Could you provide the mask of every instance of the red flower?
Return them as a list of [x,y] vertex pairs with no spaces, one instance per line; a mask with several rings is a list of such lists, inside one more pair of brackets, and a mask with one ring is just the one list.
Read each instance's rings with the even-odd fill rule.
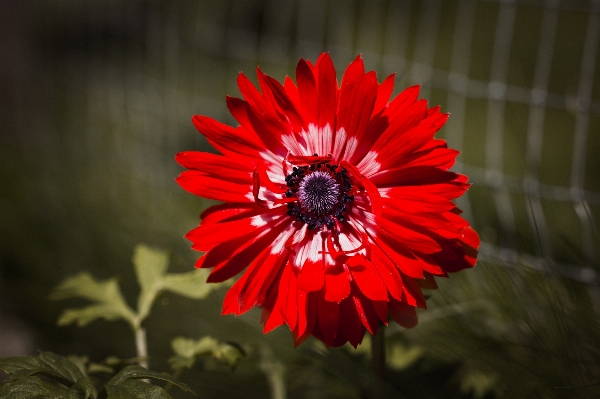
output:
[[186,169],[176,180],[184,189],[199,196],[225,202],[202,213],[202,224],[186,235],[195,250],[205,252],[195,267],[212,268],[208,282],[221,282],[245,271],[225,296],[222,314],[240,314],[261,305],[265,334],[286,322],[292,332],[296,346],[312,334],[330,347],[350,342],[355,347],[361,342],[366,330],[375,335],[380,322],[387,324],[389,313],[398,324],[408,328],[417,324],[416,307],[426,308],[421,288],[436,288],[433,276],[441,277],[475,265],[479,238],[451,201],[466,192],[468,177],[448,171],[459,152],[448,148],[445,141],[432,138],[449,117],[437,107],[427,108],[426,100],[417,100],[419,86],[408,88],[389,102],[393,87],[394,74],[378,85],[375,72],[366,73],[360,56],[346,68],[340,87],[337,83],[335,69],[328,54],[322,54],[314,65],[301,58],[296,69],[297,85],[287,76],[283,85],[257,69],[260,91],[241,73],[237,82],[244,99],[227,97],[228,108],[240,125],[236,129],[204,116],[193,116],[194,125],[222,155],[196,152],[180,152],[175,160]]

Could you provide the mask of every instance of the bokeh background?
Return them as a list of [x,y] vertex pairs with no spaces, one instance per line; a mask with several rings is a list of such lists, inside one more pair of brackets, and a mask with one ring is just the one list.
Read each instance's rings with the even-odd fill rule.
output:
[[[197,113],[235,124],[225,108],[224,94],[239,95],[235,79],[240,70],[253,79],[256,66],[280,81],[293,74],[299,57],[315,60],[322,50],[330,52],[339,73],[361,52],[368,70],[376,70],[380,80],[396,71],[396,93],[408,85],[422,84],[422,96],[452,115],[438,136],[463,152],[454,170],[468,174],[474,186],[457,202],[483,239],[478,267],[440,282],[440,289],[430,292],[429,310],[420,313],[420,323],[414,330],[388,327],[388,396],[402,398],[576,398],[600,396],[600,367],[600,233],[600,5],[600,1],[558,0],[424,0],[155,0],[1,1],[0,9],[0,356],[33,354],[39,349],[88,355],[96,361],[112,354],[127,357],[136,354],[126,323],[97,322],[85,328],[55,326],[62,308],[81,303],[48,301],[48,293],[64,278],[86,269],[101,279],[118,275],[130,302],[138,292],[130,260],[135,244],[143,242],[172,251],[172,271],[189,271],[197,256],[181,236],[198,224],[198,215],[209,203],[182,191],[173,180],[181,170],[172,158],[182,150],[211,150],[190,122]],[[360,398],[369,392],[368,342],[357,351],[345,348],[328,351],[312,340],[294,350],[289,332],[282,328],[263,338],[256,311],[238,318],[219,316],[223,290],[200,302],[164,294],[147,323],[152,367],[166,370],[170,339],[177,334],[194,338],[207,334],[244,344],[250,355],[234,372],[209,365],[192,369],[181,377],[206,398],[261,398],[270,396],[273,380],[268,368],[277,367],[289,398]]]

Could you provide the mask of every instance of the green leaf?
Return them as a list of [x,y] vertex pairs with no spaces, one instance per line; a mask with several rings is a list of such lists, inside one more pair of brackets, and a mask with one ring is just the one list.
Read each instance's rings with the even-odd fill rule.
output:
[[190,357],[207,355],[212,353],[218,345],[219,341],[211,337],[207,336],[197,340],[181,337],[177,337],[172,340],[171,345],[174,352],[178,355],[184,357]]
[[[42,352],[39,357],[21,356],[0,359],[0,368],[9,374],[9,378],[5,384],[0,387],[0,398],[58,398],[81,399],[93,398],[94,392],[93,384],[82,372],[77,365],[66,358],[49,352]],[[66,389],[35,377],[36,374],[47,376],[70,388]]]
[[95,374],[99,373],[114,374],[115,372],[114,368],[104,364],[92,362],[88,364],[87,371],[88,374]]
[[138,301],[138,312],[140,321],[144,320],[150,312],[151,307],[157,295],[163,290],[167,290],[192,299],[202,299],[209,295],[214,290],[219,288],[222,284],[211,284],[205,283],[209,273],[209,270],[199,269],[185,273],[175,274],[166,274],[169,262],[168,252],[148,247],[144,245],[138,245],[135,250],[133,258],[133,262],[139,284],[141,288],[141,292]]
[[169,262],[169,257],[167,252],[140,244],[134,249],[133,261],[134,267],[138,281],[142,290],[147,290],[154,286],[156,282],[160,280],[167,270]]
[[244,350],[237,344],[225,342],[221,342],[214,338],[207,336],[197,340],[181,337],[177,337],[171,341],[172,348],[176,356],[172,357],[169,361],[173,369],[190,368],[194,365],[196,358],[211,355],[220,362],[225,364],[231,368],[233,368],[242,360],[247,356]]
[[100,393],[99,398],[136,398],[170,398],[163,389],[147,383],[134,380],[143,379],[158,379],[173,384],[181,389],[197,396],[190,387],[174,378],[168,374],[164,373],[155,372],[136,365],[132,365],[125,368],[111,378],[105,386],[103,391]]
[[140,320],[145,319],[149,313],[154,300],[162,288],[163,277],[168,267],[169,261],[169,257],[167,252],[140,244],[135,249],[133,259],[133,263],[136,274],[141,290],[138,300],[138,311]]
[[77,395],[72,397],[76,398],[86,399],[89,398],[94,398],[94,387],[90,379],[86,377],[81,377],[76,383],[76,384],[71,387],[70,391]]
[[51,383],[34,376],[30,376],[16,380],[9,381],[0,386],[0,399],[57,399],[69,397],[69,390],[62,387],[56,386]]
[[86,325],[97,319],[101,318],[107,320],[124,319],[134,326],[135,320],[135,314],[125,301],[120,290],[117,279],[113,278],[105,281],[97,281],[88,273],[84,272],[75,276],[68,278],[54,290],[50,297],[52,299],[64,299],[76,297],[84,298],[96,303],[86,307],[75,309],[66,309],[59,318],[58,325],[66,325],[74,323],[81,327]]
[[177,274],[168,274],[164,280],[164,288],[180,295],[193,299],[204,299],[213,291],[220,288],[224,283],[215,284],[206,282],[207,278],[210,273],[210,271],[206,269],[196,269],[190,272]]
[[85,377],[78,367],[67,359],[61,356],[48,352],[42,352],[39,357],[24,356],[10,357],[0,359],[0,369],[10,374],[9,381],[31,376],[37,374],[42,374],[53,378],[67,386],[75,384],[80,378]]
[[233,369],[239,362],[247,357],[246,352],[238,345],[233,343],[223,342],[218,345],[213,352],[213,356],[220,362],[225,364],[229,367]]
[[172,397],[161,387],[140,381],[134,380],[126,380],[118,385],[106,385],[107,399],[171,399]]
[[481,398],[486,397],[489,393],[493,391],[497,384],[497,376],[477,370],[466,370],[461,379],[460,388],[463,393],[470,393],[475,398]]
[[81,370],[72,362],[68,359],[59,355],[57,355],[51,352],[40,352],[39,358],[48,368],[55,371],[66,378],[73,382],[80,380],[81,378],[85,376]]

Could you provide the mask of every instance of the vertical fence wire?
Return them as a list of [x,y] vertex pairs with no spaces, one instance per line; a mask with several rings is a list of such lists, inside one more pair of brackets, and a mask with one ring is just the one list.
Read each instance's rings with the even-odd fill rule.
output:
[[[90,185],[99,186],[96,201],[118,207],[124,201],[133,201],[138,219],[155,220],[138,224],[149,230],[164,228],[177,218],[178,206],[173,198],[177,188],[172,179],[178,172],[172,156],[195,142],[204,145],[200,138],[191,138],[190,116],[199,112],[234,124],[224,105],[223,94],[238,95],[234,80],[239,70],[252,77],[256,63],[281,80],[287,74],[293,75],[298,56],[314,60],[321,51],[330,51],[340,72],[361,51],[368,67],[378,69],[380,79],[395,71],[397,87],[421,83],[423,97],[443,93],[444,108],[453,114],[443,132],[450,146],[465,152],[455,169],[468,175],[475,186],[489,190],[493,201],[485,209],[499,219],[501,241],[484,243],[481,254],[491,260],[523,262],[543,271],[547,262],[557,263],[555,272],[584,281],[597,283],[596,273],[580,273],[598,262],[598,237],[593,214],[600,205],[600,194],[585,183],[599,175],[590,174],[588,148],[597,132],[591,131],[590,119],[600,114],[600,100],[596,93],[600,28],[600,0],[589,3],[548,0],[541,2],[519,2],[507,0],[460,0],[453,13],[446,13],[447,4],[440,0],[321,1],[299,0],[164,2],[98,2],[89,0],[80,6],[85,36],[92,41],[84,58],[71,57],[67,63],[72,79],[69,88],[82,103],[72,108],[84,113],[84,132],[72,132],[74,146],[64,155],[80,161]],[[551,92],[551,72],[558,53],[559,21],[563,13],[582,15],[581,22],[586,24],[585,36],[573,38],[584,43],[574,102],[565,92]],[[569,186],[543,181],[540,171],[547,141],[548,114],[554,110],[574,112],[573,137]],[[514,85],[510,80],[511,55],[517,41],[537,39],[521,36],[515,20],[524,7],[538,8],[542,15],[531,87]],[[581,229],[582,264],[574,266],[555,259],[552,223],[544,203],[569,204]],[[488,79],[478,77],[471,68],[480,57],[476,47],[478,14],[491,5],[498,9],[493,29]],[[476,133],[485,161],[479,166],[466,161],[474,135],[466,128],[473,112],[468,103],[474,99],[485,103],[485,122]],[[513,176],[506,172],[507,141],[511,134],[525,137],[523,177]],[[480,198],[470,193],[457,200],[466,217],[477,226],[492,224],[482,218]],[[527,110],[523,131],[509,132],[507,104],[522,104]],[[517,251],[518,213],[526,214],[524,223],[533,232],[531,252]],[[447,67],[438,62],[441,35],[451,35],[451,51]],[[453,18],[450,30],[441,28],[447,18]],[[96,37],[106,31],[116,37]],[[49,19],[54,6],[46,5]],[[513,199],[523,195],[523,205]]]

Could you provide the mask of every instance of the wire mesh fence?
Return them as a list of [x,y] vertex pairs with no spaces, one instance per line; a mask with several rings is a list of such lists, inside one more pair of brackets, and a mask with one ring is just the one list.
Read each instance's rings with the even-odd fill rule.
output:
[[[224,94],[238,96],[236,77],[240,70],[254,80],[255,65],[278,80],[293,74],[299,57],[315,60],[322,51],[329,51],[339,73],[360,53],[368,69],[377,71],[379,80],[396,72],[396,91],[420,83],[422,96],[452,115],[439,134],[461,153],[453,170],[467,174],[473,187],[456,202],[483,238],[480,254],[482,264],[527,271],[517,276],[495,271],[457,275],[455,289],[439,290],[432,309],[420,315],[422,327],[411,339],[426,339],[428,348],[450,331],[427,323],[463,313],[471,318],[459,322],[453,348],[483,354],[475,369],[504,360],[508,381],[524,370],[511,363],[516,357],[526,370],[541,363],[558,379],[566,365],[585,382],[593,381],[596,337],[599,276],[600,154],[600,0],[424,0],[186,0],[177,2],[141,0],[90,0],[54,2],[0,2],[0,126],[0,311],[11,310],[50,329],[57,319],[46,303],[48,288],[64,277],[88,267],[101,278],[121,273],[134,245],[141,241],[170,248],[182,258],[175,264],[181,271],[190,269],[195,256],[181,236],[196,225],[198,212],[209,203],[182,192],[173,179],[181,172],[172,157],[183,150],[212,150],[190,122],[192,114],[202,114],[235,125],[225,106]],[[190,331],[222,331],[202,309],[183,307],[163,317],[181,317]],[[520,345],[514,357],[483,349],[514,343]],[[531,352],[551,353],[544,363],[524,351],[529,344]],[[236,340],[249,331],[228,326]],[[101,335],[96,355],[109,352]],[[581,291],[590,292],[597,304],[588,304]],[[181,333],[165,321],[166,335]],[[535,276],[559,277],[561,282],[547,281]]]
[[[25,56],[36,64],[43,84],[32,93],[41,109],[19,108],[10,116],[15,133],[27,118],[33,132],[27,137],[14,136],[33,165],[39,160],[39,152],[27,150],[34,140],[50,165],[66,159],[84,174],[79,182],[84,200],[117,206],[131,200],[146,229],[165,228],[178,219],[172,179],[178,171],[171,159],[177,151],[205,144],[198,137],[191,143],[189,117],[197,112],[235,123],[227,114],[223,99],[224,93],[236,95],[235,78],[239,70],[251,76],[256,65],[279,79],[293,72],[298,57],[313,59],[322,51],[329,51],[340,69],[361,52],[368,68],[378,70],[380,79],[396,71],[396,89],[421,83],[423,96],[453,115],[441,133],[451,146],[464,152],[455,168],[469,175],[474,187],[458,203],[483,236],[482,256],[491,260],[519,259],[537,269],[543,268],[582,281],[598,283],[596,272],[598,233],[595,222],[600,205],[600,173],[596,152],[600,150],[600,80],[596,76],[599,64],[600,2],[566,1],[291,1],[200,1],[196,2],[92,1],[44,4],[22,17],[30,21],[29,37],[35,39]],[[16,85],[28,86],[29,75],[25,71]],[[49,124],[47,115],[63,115]],[[44,131],[41,143],[34,134]]]

